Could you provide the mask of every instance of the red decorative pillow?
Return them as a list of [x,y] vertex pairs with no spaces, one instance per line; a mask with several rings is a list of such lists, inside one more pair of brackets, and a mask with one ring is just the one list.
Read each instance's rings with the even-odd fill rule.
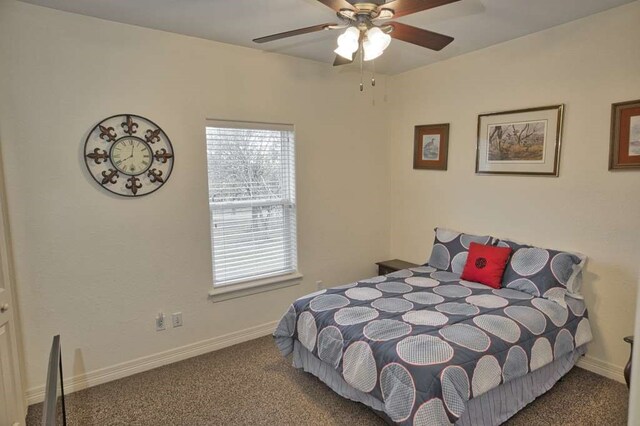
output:
[[499,247],[479,244],[472,241],[469,251],[466,263],[460,279],[481,283],[496,289],[500,288],[503,275],[508,261],[512,251],[511,247]]

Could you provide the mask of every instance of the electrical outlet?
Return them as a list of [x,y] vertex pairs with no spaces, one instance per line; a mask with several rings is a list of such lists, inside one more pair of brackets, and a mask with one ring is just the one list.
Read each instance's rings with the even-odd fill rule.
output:
[[316,280],[316,289],[318,290],[322,290],[323,288],[323,282],[322,280],[318,280],[317,282]]
[[172,324],[174,328],[176,327],[180,327],[183,325],[182,316],[182,312],[172,313]]
[[166,329],[165,318],[164,312],[163,314],[162,312],[158,314],[156,318],[156,331],[161,331]]

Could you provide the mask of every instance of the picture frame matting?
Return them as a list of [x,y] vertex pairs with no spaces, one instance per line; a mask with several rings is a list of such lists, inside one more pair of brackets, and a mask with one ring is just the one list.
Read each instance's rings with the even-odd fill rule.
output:
[[558,176],[562,136],[564,104],[482,114],[478,115],[478,132],[476,152],[476,174],[495,174],[537,176]]
[[450,124],[447,122],[442,124],[416,125],[414,132],[414,158],[413,169],[439,170],[447,170],[448,158],[448,151]]

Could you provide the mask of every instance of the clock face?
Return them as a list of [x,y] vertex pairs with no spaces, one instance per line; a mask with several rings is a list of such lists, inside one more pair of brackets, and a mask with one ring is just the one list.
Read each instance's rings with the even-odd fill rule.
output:
[[150,167],[152,160],[152,152],[147,143],[137,138],[131,137],[123,137],[112,144],[111,153],[112,162],[117,170],[127,175],[135,175],[143,173]]
[[137,197],[154,192],[166,183],[173,169],[174,156],[172,144],[163,130],[150,120],[139,116],[128,114],[124,114],[106,118],[93,128],[86,139],[84,150],[84,158],[89,172],[96,182],[103,188],[115,194],[130,197]]

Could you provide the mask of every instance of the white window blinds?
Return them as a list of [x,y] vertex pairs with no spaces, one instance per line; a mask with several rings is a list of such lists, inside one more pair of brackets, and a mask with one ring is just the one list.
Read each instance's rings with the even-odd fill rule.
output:
[[213,261],[214,286],[222,286],[245,281],[292,273],[297,270],[294,135],[293,126],[255,123],[208,122],[206,133],[208,164],[209,201],[211,216],[211,230]]

